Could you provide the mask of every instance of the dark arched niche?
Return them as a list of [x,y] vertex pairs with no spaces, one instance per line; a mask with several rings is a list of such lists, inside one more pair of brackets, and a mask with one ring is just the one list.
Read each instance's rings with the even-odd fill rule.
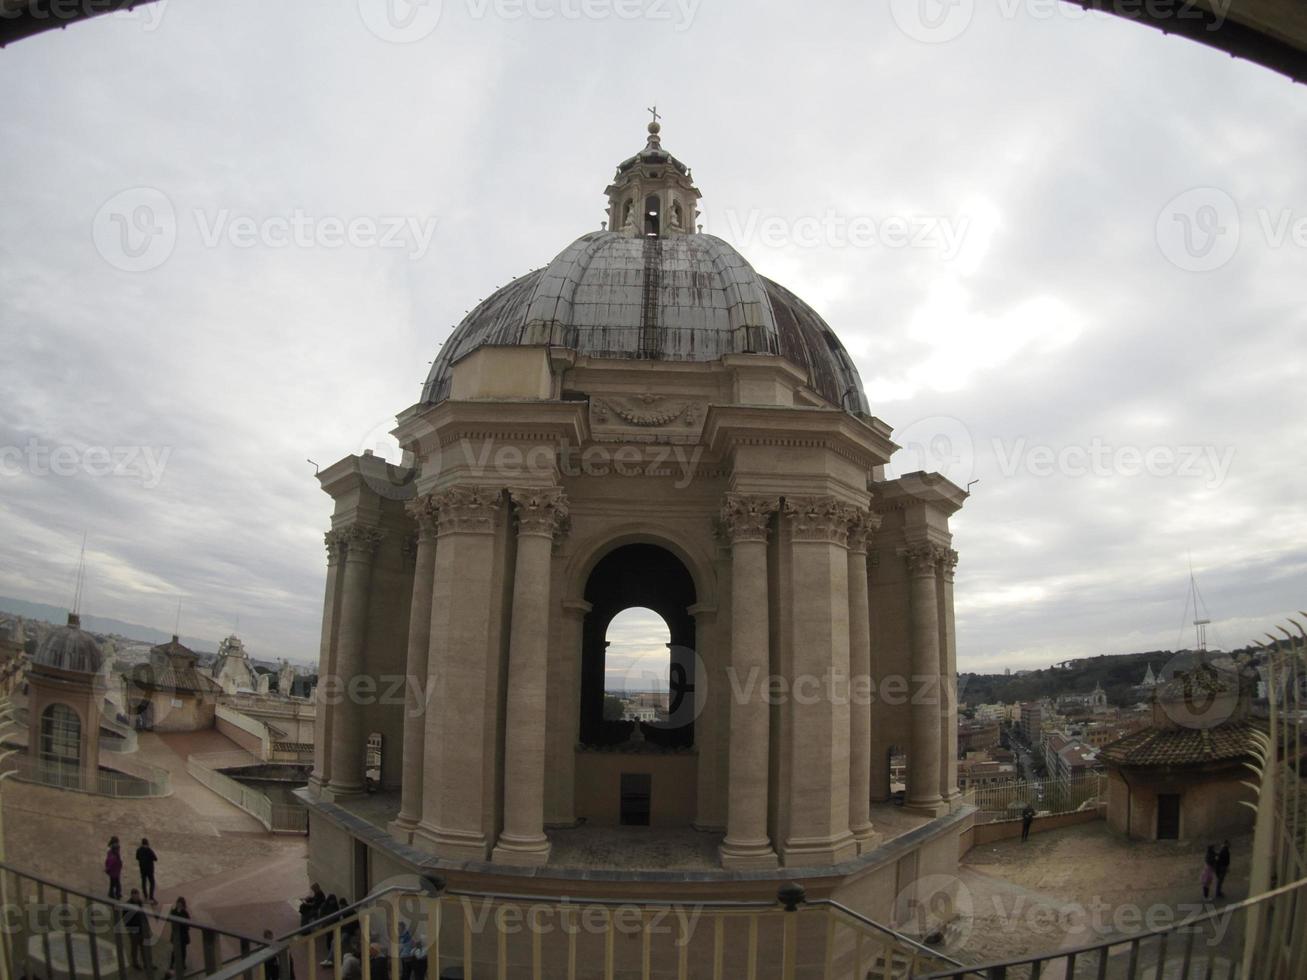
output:
[[587,582],[584,599],[593,606],[585,619],[583,631],[579,739],[587,746],[615,746],[631,741],[636,722],[604,722],[603,713],[605,678],[606,635],[611,622],[620,612],[633,607],[645,607],[659,614],[669,627],[671,650],[671,723],[665,725],[641,724],[641,734],[650,744],[679,749],[693,745],[693,723],[695,620],[689,609],[697,603],[693,578],[682,562],[668,550],[652,544],[629,544],[613,550],[596,565]]

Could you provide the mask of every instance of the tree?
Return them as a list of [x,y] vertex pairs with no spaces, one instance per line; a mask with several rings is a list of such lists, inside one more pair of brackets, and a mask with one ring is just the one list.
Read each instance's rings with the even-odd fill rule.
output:
[[610,694],[605,694],[603,702],[602,716],[605,721],[621,721],[625,712],[625,703],[619,698]]

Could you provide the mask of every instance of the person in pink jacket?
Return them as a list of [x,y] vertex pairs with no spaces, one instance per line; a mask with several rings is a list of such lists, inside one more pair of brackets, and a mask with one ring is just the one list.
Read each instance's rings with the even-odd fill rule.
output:
[[122,899],[121,876],[123,864],[118,843],[112,842],[105,859],[104,870],[109,879],[109,899]]

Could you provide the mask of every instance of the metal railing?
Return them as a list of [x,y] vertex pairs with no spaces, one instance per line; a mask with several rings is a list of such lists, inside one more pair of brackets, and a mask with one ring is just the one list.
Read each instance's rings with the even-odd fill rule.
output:
[[261,940],[157,912],[145,907],[94,896],[53,882],[5,864],[0,864],[0,901],[7,913],[0,934],[0,950],[6,977],[127,977],[138,975],[157,978],[170,968],[174,977],[205,977],[222,973],[228,965],[255,954],[264,947]]
[[1027,779],[1015,778],[968,787],[962,794],[966,802],[977,807],[976,823],[986,823],[1019,819],[1024,808],[1028,805],[1038,814],[1045,815],[1075,812],[1095,806],[1106,799],[1107,783],[1105,773],[1086,773],[1068,778]]
[[[1307,901],[1307,878],[1249,899],[1187,917],[1175,925],[1024,958],[926,974],[919,980],[1033,980],[1045,976],[1076,980],[1087,978],[1131,980],[1138,978],[1189,980],[1294,980],[1286,974],[1245,971],[1243,960],[1246,950],[1275,943],[1275,922],[1291,915],[1297,904]],[[1288,962],[1307,964],[1307,936],[1286,937],[1297,946]],[[1254,910],[1266,913],[1255,917]]]
[[114,764],[124,769],[133,768],[138,772],[122,772],[99,769],[90,777],[79,767],[33,759],[30,755],[20,752],[14,754],[7,764],[14,772],[14,778],[21,781],[60,789],[122,799],[166,797],[171,794],[171,775],[165,770],[134,761],[129,763],[124,759],[115,759]]
[[728,980],[896,980],[928,970],[962,966],[957,961],[827,899],[808,902],[797,884],[784,887],[774,902],[640,902],[444,890],[439,879],[426,879],[424,889],[393,887],[285,937],[214,976],[220,980],[248,973],[259,979],[270,962],[291,959],[304,964],[326,963],[330,975],[340,977],[346,956],[356,955],[364,980],[398,980],[404,968],[401,927],[417,936],[429,978],[454,967],[468,977],[557,978],[639,976],[644,980],[686,980],[689,976]]
[[226,767],[250,764],[249,756],[242,754],[238,759],[232,754],[215,755],[191,755],[187,760],[186,771],[200,783],[259,820],[270,832],[304,834],[308,833],[308,810],[302,805],[273,803],[263,792],[243,784],[218,770],[219,765]]

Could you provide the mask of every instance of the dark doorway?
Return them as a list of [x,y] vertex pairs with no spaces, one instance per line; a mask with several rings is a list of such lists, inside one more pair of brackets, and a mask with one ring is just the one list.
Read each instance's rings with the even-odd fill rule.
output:
[[648,774],[622,773],[620,779],[620,823],[624,826],[650,826],[652,777]]
[[1157,798],[1157,839],[1161,840],[1172,839],[1179,839],[1180,833],[1180,796],[1176,794],[1159,794]]
[[[587,581],[585,599],[592,607],[585,620],[583,630],[579,739],[584,746],[601,747],[621,745],[636,739],[658,748],[688,748],[694,744],[695,620],[689,609],[697,600],[693,579],[683,564],[670,552],[655,545],[633,544],[617,548],[598,563]],[[665,721],[653,722],[604,720],[607,634],[609,625],[620,612],[633,607],[644,607],[658,614],[666,623],[670,637],[669,687]]]

